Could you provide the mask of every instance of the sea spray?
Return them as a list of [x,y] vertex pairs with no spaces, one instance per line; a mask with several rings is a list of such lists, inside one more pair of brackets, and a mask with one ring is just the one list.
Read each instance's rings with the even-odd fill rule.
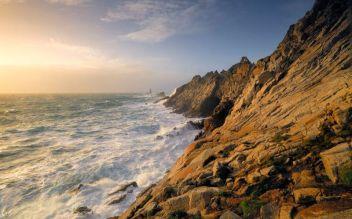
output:
[[[115,94],[107,95],[44,95],[0,96],[0,113],[0,121],[4,121],[0,125],[0,217],[22,218],[30,215],[34,218],[56,217],[61,218],[70,218],[75,217],[74,208],[85,206],[92,210],[91,217],[96,218],[107,217],[120,214],[135,198],[138,193],[144,188],[160,179],[182,153],[184,149],[193,139],[197,132],[187,125],[187,119],[181,115],[175,114],[160,103],[154,103],[157,98],[149,95],[133,94]],[[109,205],[111,198],[108,194],[121,185],[132,181],[137,181],[138,187],[129,188],[125,198],[120,203]]]

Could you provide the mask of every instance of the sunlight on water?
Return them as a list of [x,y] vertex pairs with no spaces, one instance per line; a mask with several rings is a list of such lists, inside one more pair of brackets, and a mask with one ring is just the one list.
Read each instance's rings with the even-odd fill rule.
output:
[[[78,216],[72,213],[76,207],[86,206],[93,210],[92,218],[102,218],[120,214],[134,199],[137,194],[144,188],[160,179],[182,153],[186,145],[190,143],[197,132],[187,125],[187,120],[183,116],[171,113],[169,109],[164,108],[161,103],[153,103],[158,98],[138,94],[114,95],[44,95],[32,96],[28,95],[0,96],[0,217],[23,218],[70,218]],[[118,204],[107,205],[111,197],[107,195],[120,185],[132,181],[136,181],[139,187],[129,191],[124,201]],[[79,191],[72,191],[81,184]]]

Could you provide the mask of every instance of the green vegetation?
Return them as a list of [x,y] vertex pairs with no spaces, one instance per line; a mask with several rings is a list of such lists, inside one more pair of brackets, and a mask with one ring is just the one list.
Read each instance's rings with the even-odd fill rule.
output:
[[342,183],[346,185],[350,185],[351,187],[352,183],[352,169],[347,167],[345,168],[344,168],[340,170],[340,175],[339,173]]
[[251,218],[255,217],[261,207],[264,203],[263,202],[259,200],[253,199],[254,200],[246,201],[242,201],[239,205],[242,211],[244,219],[245,218]]
[[338,134],[338,136],[345,138],[352,136],[352,130],[348,129],[345,129],[341,130]]

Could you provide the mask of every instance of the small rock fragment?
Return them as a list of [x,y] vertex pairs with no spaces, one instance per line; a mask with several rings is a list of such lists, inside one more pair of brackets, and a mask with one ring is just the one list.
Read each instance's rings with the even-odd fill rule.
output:
[[226,211],[221,215],[219,219],[241,219],[241,217],[233,212],[229,210]]
[[81,214],[86,215],[84,214],[92,213],[92,210],[86,206],[80,206],[82,207],[77,207],[74,211],[75,214]]

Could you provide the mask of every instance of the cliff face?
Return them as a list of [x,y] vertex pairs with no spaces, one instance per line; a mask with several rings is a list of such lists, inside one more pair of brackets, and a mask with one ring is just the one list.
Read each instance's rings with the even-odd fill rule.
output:
[[176,89],[176,93],[165,102],[165,106],[174,108],[175,112],[184,114],[191,117],[201,117],[210,116],[213,112],[214,108],[222,102],[230,99],[232,100],[237,98],[241,93],[249,78],[251,68],[252,70],[253,64],[245,57],[243,57],[240,63],[233,66],[228,70],[220,73],[216,72],[210,72],[202,77],[198,75],[194,77],[190,82]]
[[352,139],[352,31],[351,27],[352,15],[352,3],[348,0],[317,0],[312,9],[294,25],[291,26],[283,40],[271,55],[252,64],[245,59],[226,72],[208,74],[202,78],[197,76],[189,83],[179,88],[174,96],[167,101],[166,105],[174,107],[176,111],[191,115],[209,116],[216,109],[213,116],[207,120],[218,121],[220,117],[224,120],[212,127],[208,133],[187,147],[184,153],[164,178],[141,194],[121,218],[143,218],[147,217],[164,218],[190,218],[194,217],[211,218],[294,218],[314,218],[318,217],[335,218],[352,217]]

